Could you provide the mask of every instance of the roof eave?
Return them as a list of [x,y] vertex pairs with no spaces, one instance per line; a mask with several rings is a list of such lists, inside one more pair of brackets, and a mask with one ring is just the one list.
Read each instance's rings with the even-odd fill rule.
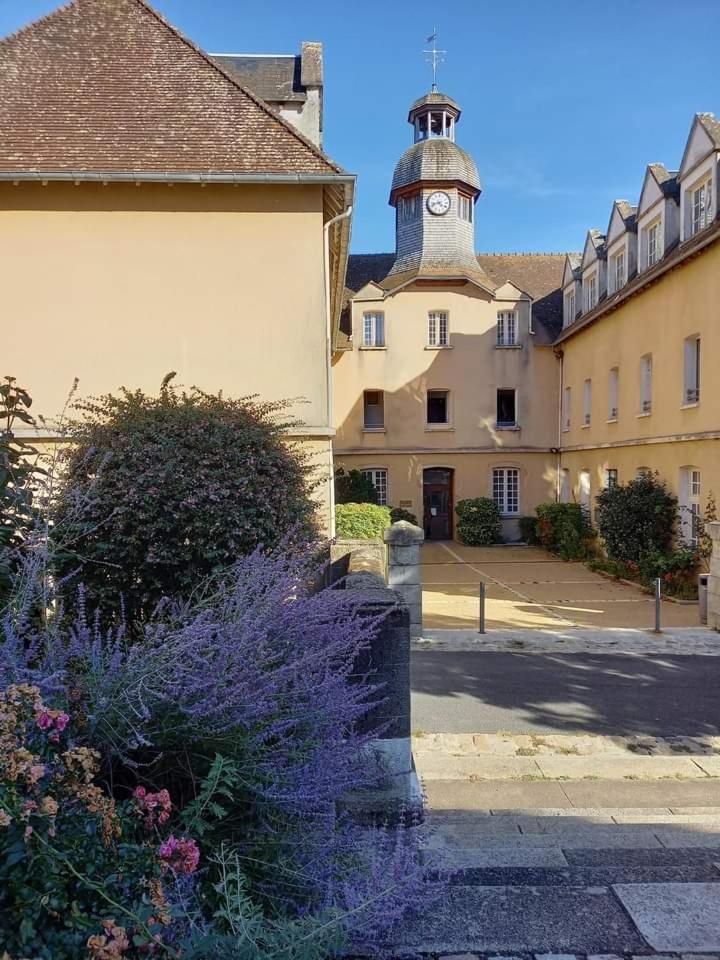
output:
[[0,181],[83,182],[156,182],[165,183],[178,182],[249,184],[272,183],[293,183],[316,184],[343,183],[354,185],[355,175],[335,173],[216,173],[197,171],[167,171],[163,172],[147,171],[21,171],[0,171]]

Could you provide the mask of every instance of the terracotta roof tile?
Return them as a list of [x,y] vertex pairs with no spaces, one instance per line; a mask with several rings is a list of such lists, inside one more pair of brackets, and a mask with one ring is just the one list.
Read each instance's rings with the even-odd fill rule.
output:
[[292,173],[325,175],[344,172],[255,95],[242,86],[142,0],[76,0],[0,42],[0,171],[11,172],[144,173],[255,174]]

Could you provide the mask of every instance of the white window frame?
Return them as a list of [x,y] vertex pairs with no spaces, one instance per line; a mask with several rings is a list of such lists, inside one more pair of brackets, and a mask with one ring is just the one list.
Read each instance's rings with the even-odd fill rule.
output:
[[619,414],[619,367],[615,366],[609,370],[608,385],[608,421],[617,421]]
[[565,295],[565,326],[570,325],[576,319],[576,296],[574,290]]
[[517,315],[516,311],[498,311],[497,316],[497,324],[496,345],[500,347],[515,346],[518,344],[517,333]]
[[712,208],[712,176],[708,176],[703,182],[692,187],[688,191],[688,198],[690,206],[690,235],[692,236],[709,226],[713,219]]
[[[367,389],[363,391],[363,429],[367,431],[385,431],[385,425],[384,390],[375,389]],[[381,423],[369,423],[366,416],[368,406],[373,407],[378,407],[382,413]],[[368,394],[379,394],[381,402],[378,404],[368,404],[366,398]]]
[[699,520],[701,513],[702,476],[699,468],[692,466],[681,468],[680,477],[681,529],[683,541],[694,548],[698,546],[700,533]]
[[449,346],[449,315],[447,311],[430,311],[428,315],[427,344],[429,347],[440,348]]
[[605,473],[605,488],[609,489],[618,485],[618,468],[606,468]]
[[493,467],[491,474],[492,497],[498,506],[502,516],[516,516],[520,514],[520,469],[516,467]]
[[366,467],[361,469],[361,474],[369,480],[375,488],[377,495],[377,504],[385,507],[388,503],[388,472],[387,468]]
[[656,264],[663,257],[662,230],[662,218],[658,217],[643,228],[643,259],[644,267],[648,269]]
[[701,394],[701,336],[693,335],[684,339],[684,374],[683,405],[693,405],[699,403]]
[[594,272],[588,276],[584,282],[585,292],[585,308],[587,312],[591,310],[598,304],[598,276],[597,272]]
[[362,324],[362,346],[365,348],[385,348],[385,316],[383,311],[368,311],[363,313]]
[[649,353],[642,356],[640,360],[640,415],[649,415],[652,411],[652,375],[653,371],[652,362],[652,354]]
[[473,204],[472,199],[462,194],[458,194],[458,210],[460,219],[471,224],[473,221]]
[[591,422],[592,398],[592,380],[588,378],[584,381],[583,388],[583,427],[589,427]]
[[612,271],[613,285],[613,292],[619,291],[625,284],[627,280],[626,271],[626,252],[624,248],[613,256],[613,267]]
[[562,404],[562,428],[563,432],[568,432],[571,428],[572,391],[572,387],[566,386],[563,391]]

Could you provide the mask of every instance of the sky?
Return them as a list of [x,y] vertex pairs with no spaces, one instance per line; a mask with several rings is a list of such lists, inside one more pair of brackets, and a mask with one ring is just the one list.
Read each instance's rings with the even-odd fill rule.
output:
[[[352,247],[354,252],[388,252],[394,250],[394,215],[387,202],[394,164],[413,139],[406,119],[410,103],[430,89],[431,75],[423,50],[434,28],[446,58],[438,73],[439,88],[459,102],[463,111],[455,139],[476,159],[484,189],[476,211],[476,244],[479,252],[582,250],[587,228],[606,229],[613,199],[638,200],[646,163],[658,161],[677,169],[695,112],[710,111],[720,116],[720,68],[715,39],[720,33],[720,0],[509,0],[365,0],[352,4],[335,0],[254,0],[153,0],[160,12],[208,52],[297,53],[303,40],[323,41],[325,54],[325,150],[335,160],[358,177]],[[57,6],[54,0],[0,0],[0,34],[5,35]]]

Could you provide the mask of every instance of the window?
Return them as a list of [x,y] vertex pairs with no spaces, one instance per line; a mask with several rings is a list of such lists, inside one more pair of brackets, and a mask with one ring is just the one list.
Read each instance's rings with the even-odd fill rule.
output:
[[680,475],[681,533],[685,542],[693,547],[697,547],[701,530],[701,471],[694,467],[681,468]]
[[626,280],[625,251],[623,250],[613,257],[612,269],[613,291],[619,291],[625,284]]
[[362,475],[374,485],[377,495],[377,504],[383,506],[387,505],[387,470],[383,469],[376,469],[365,469],[361,471]]
[[364,428],[370,430],[376,430],[384,428],[384,395],[383,391],[364,391]]
[[513,389],[497,389],[496,414],[496,423],[498,428],[516,427],[516,391]]
[[502,311],[497,313],[497,346],[513,346],[517,344],[517,322],[516,313],[512,311]]
[[459,195],[459,215],[462,220],[472,223],[473,217],[473,203],[471,199],[463,195]]
[[683,404],[693,404],[699,402],[700,398],[700,337],[696,335],[686,338],[684,344],[684,385]]
[[592,381],[588,379],[584,381],[583,390],[583,425],[587,427],[591,422],[592,389]]
[[421,198],[419,194],[400,198],[398,207],[400,222],[406,222],[414,220],[420,216],[421,210]]
[[615,367],[610,370],[609,377],[608,404],[608,420],[617,420],[618,416],[619,377],[619,368]]
[[443,347],[448,345],[448,316],[447,312],[436,312],[428,313],[428,345],[432,347]]
[[430,390],[427,394],[427,424],[449,424],[449,392],[446,390]]
[[618,482],[618,470],[615,468],[607,468],[605,472],[605,486],[609,489],[617,486]]
[[645,260],[645,264],[648,268],[652,266],[659,260],[662,255],[660,227],[661,229],[661,221],[657,220],[644,230]]
[[695,189],[691,190],[691,235],[695,234],[710,224],[712,220],[712,180],[709,179]]
[[571,387],[566,387],[563,392],[562,415],[562,427],[563,431],[569,431],[571,426]]
[[569,469],[565,468],[561,469],[560,482],[560,503],[569,503],[571,500],[570,473]]
[[652,409],[652,354],[645,354],[640,361],[640,411],[644,414],[649,414]]
[[384,314],[381,312],[368,312],[363,314],[363,347],[385,347],[384,328]]
[[495,468],[492,475],[493,489],[493,498],[503,515],[514,515],[519,513],[519,470],[515,468]]
[[576,318],[576,304],[575,291],[568,293],[565,297],[565,311],[564,324],[567,325],[571,324]]
[[597,274],[594,273],[584,281],[585,293],[585,309],[589,311],[595,307],[598,301],[597,298]]
[[650,468],[646,466],[641,466],[636,469],[636,479],[640,479],[646,476],[651,476],[652,472]]
[[591,518],[591,478],[589,470],[581,470],[579,476],[579,489],[580,507],[588,523]]

